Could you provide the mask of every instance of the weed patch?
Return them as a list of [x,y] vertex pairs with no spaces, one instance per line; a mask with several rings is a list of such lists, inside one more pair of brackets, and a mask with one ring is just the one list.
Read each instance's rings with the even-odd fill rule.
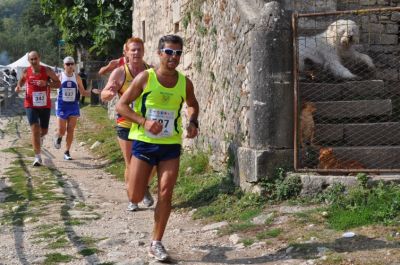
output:
[[60,253],[50,253],[52,254],[47,254],[44,263],[46,265],[50,265],[59,263],[64,262],[70,262],[73,258],[72,256],[68,255],[64,255]]
[[368,188],[364,185],[361,184],[356,187],[350,189],[345,196],[341,196],[329,206],[329,215],[328,222],[331,227],[338,230],[343,230],[354,227],[378,223],[385,224],[394,224],[399,220],[400,206],[400,187],[395,184],[385,184],[381,181],[376,187]]

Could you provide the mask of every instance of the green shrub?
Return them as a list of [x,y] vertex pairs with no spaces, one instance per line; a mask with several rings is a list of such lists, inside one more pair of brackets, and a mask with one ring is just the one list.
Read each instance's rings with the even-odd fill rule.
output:
[[302,185],[300,177],[295,175],[286,176],[286,170],[283,168],[276,168],[274,176],[272,179],[266,179],[260,182],[260,184],[264,190],[266,195],[267,199],[275,201],[279,201],[291,199],[296,197],[301,193]]

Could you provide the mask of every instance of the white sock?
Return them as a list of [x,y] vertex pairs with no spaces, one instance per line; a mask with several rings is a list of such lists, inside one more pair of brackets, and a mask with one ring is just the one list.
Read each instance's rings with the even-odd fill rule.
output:
[[152,246],[158,243],[161,244],[161,241],[153,240],[151,244]]
[[35,158],[41,159],[41,154],[35,154]]

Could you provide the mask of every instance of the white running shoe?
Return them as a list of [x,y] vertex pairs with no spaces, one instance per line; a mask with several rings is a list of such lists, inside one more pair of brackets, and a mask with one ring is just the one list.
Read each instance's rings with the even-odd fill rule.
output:
[[62,137],[55,137],[54,140],[54,146],[56,149],[60,149],[61,147],[61,145]]
[[41,158],[39,158],[35,157],[34,161],[32,165],[32,166],[36,167],[37,166],[42,166],[43,163]]
[[70,151],[66,151],[64,154],[64,160],[72,160],[72,158],[69,152]]
[[129,203],[127,207],[127,211],[137,211],[139,208],[138,204],[137,204],[130,202]]
[[154,200],[149,190],[149,186],[148,186],[145,192],[145,194],[142,202],[146,207],[150,207],[154,204]]
[[151,256],[155,258],[156,260],[161,261],[165,261],[170,258],[167,252],[161,242],[156,242],[155,244],[151,244],[149,250],[149,256]]

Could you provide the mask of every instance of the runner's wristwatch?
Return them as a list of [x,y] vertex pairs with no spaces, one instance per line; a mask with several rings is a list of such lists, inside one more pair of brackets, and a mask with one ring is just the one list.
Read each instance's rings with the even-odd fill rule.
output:
[[190,119],[190,123],[191,123],[198,129],[199,128],[199,124],[197,119]]

